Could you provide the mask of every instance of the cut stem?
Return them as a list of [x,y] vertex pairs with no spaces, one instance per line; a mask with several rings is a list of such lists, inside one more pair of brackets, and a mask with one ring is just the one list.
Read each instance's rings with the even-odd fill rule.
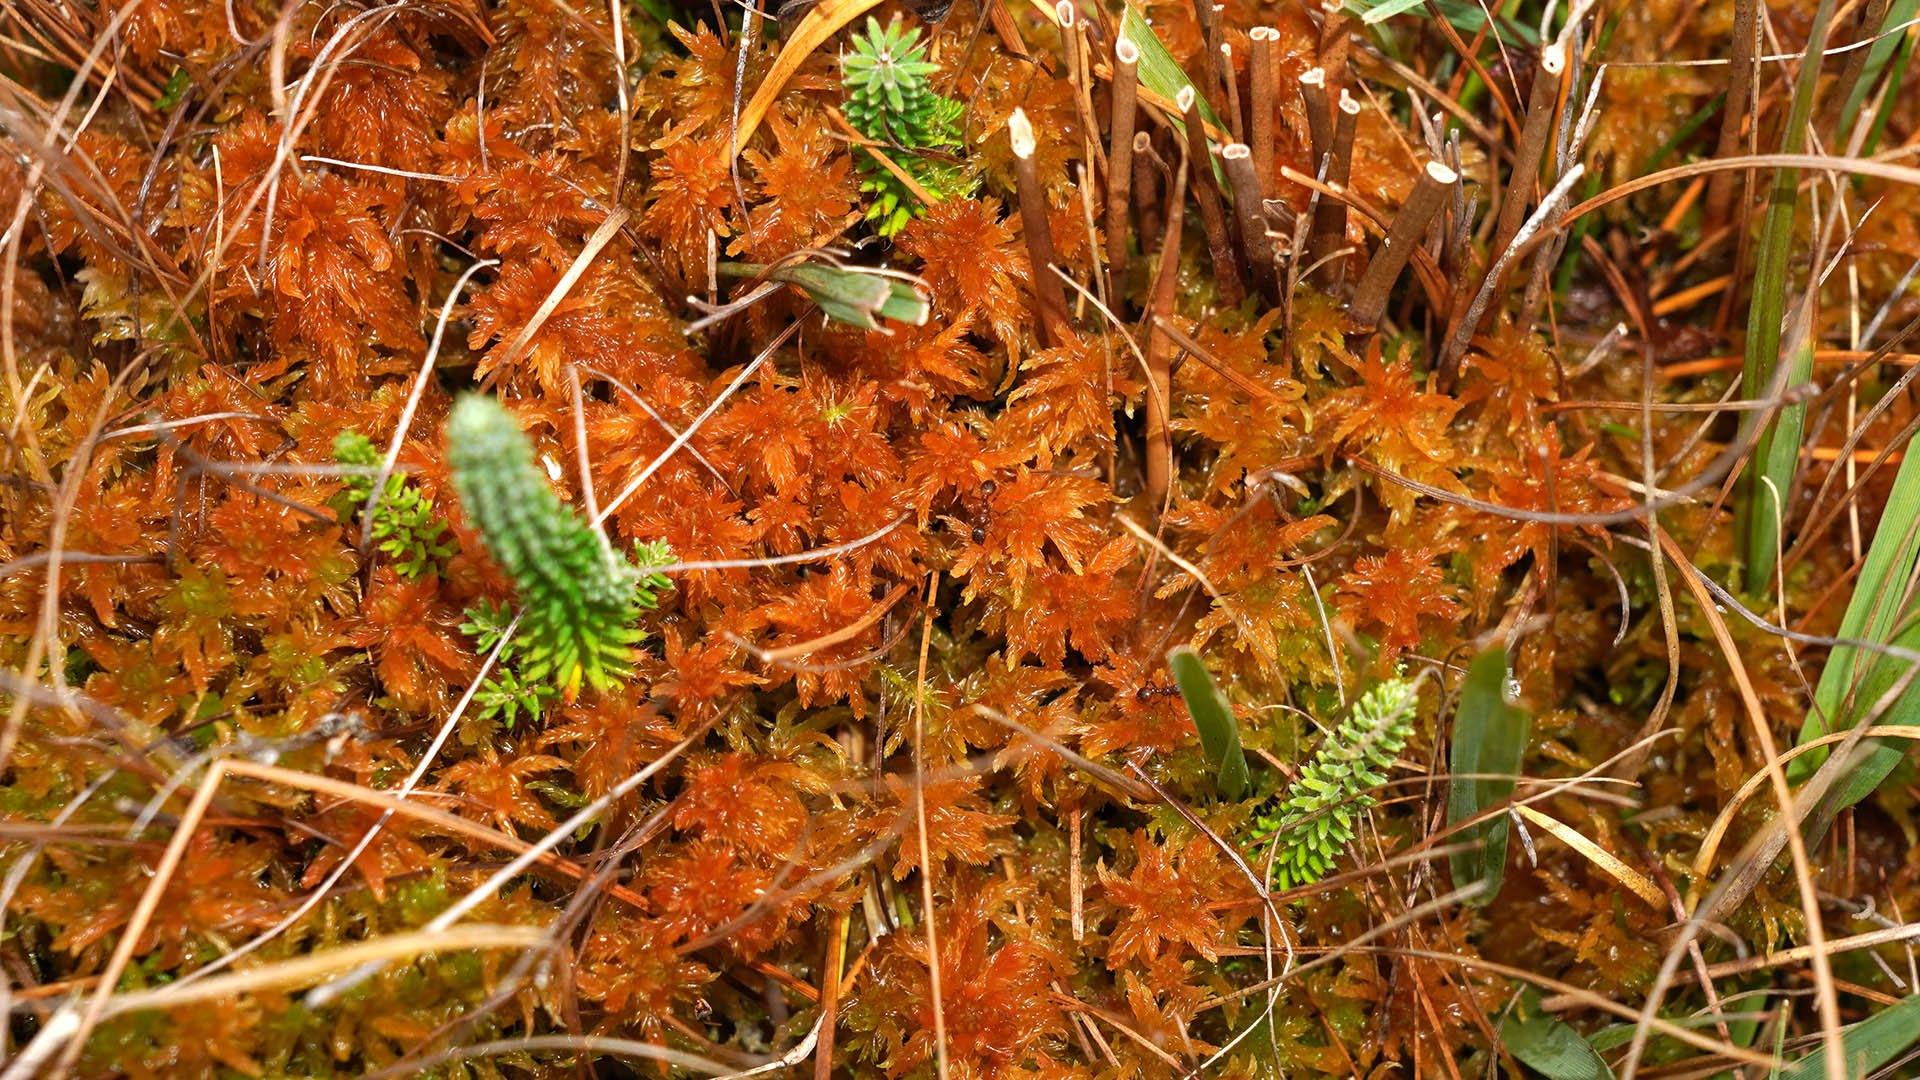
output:
[[1243,143],[1233,143],[1221,150],[1223,165],[1233,192],[1236,223],[1254,287],[1272,303],[1279,303],[1279,290],[1272,245],[1260,196],[1260,187],[1250,148]]
[[1245,286],[1239,269],[1231,236],[1226,227],[1223,201],[1214,172],[1210,148],[1196,97],[1190,86],[1180,91],[1177,101],[1185,117],[1189,169],[1194,177],[1194,187],[1221,301],[1228,307],[1236,307],[1245,298]]
[[[1738,155],[1757,72],[1756,49],[1759,34],[1758,13],[1761,0],[1735,0],[1735,17],[1726,98],[1722,113],[1722,122],[1715,157],[1730,158]],[[1710,178],[1705,208],[1706,221],[1711,222],[1724,221],[1737,183],[1749,173],[1717,172]]]
[[1540,166],[1556,117],[1560,86],[1560,76],[1565,68],[1565,49],[1556,42],[1545,47],[1531,90],[1520,143],[1517,149],[1512,172],[1501,205],[1498,225],[1490,249],[1495,258],[1508,247],[1526,218]]
[[1377,324],[1384,310],[1391,289],[1415,248],[1420,244],[1458,177],[1455,171],[1438,162],[1430,162],[1419,177],[1413,190],[1391,223],[1381,247],[1375,253],[1357,285],[1350,311],[1351,317],[1369,331]]
[[1263,198],[1270,198],[1274,191],[1274,163],[1275,146],[1274,123],[1277,101],[1278,31],[1271,27],[1255,27],[1250,33],[1250,92],[1249,143]]
[[1109,295],[1117,312],[1121,306],[1123,294],[1120,288],[1127,258],[1128,207],[1133,181],[1135,124],[1137,103],[1139,48],[1129,39],[1123,36],[1116,41],[1110,112],[1110,146],[1105,223]]
[[[1341,200],[1322,198],[1318,202],[1312,228],[1309,250],[1310,264],[1326,263],[1324,280],[1329,292],[1338,292],[1344,285],[1346,260],[1333,256],[1345,244],[1347,227],[1347,205]],[[1350,180],[1353,143],[1360,105],[1344,88],[1340,94],[1335,127],[1324,181],[1331,187],[1344,190]]]
[[1173,312],[1182,237],[1188,161],[1183,143],[1180,166],[1175,170],[1165,218],[1167,223],[1159,254],[1149,304],[1145,354],[1148,377],[1146,392],[1147,423],[1145,432],[1146,492],[1150,506],[1163,507],[1170,490],[1171,464],[1171,442],[1169,416],[1171,381],[1170,339],[1156,327]]
[[1333,139],[1333,125],[1329,99],[1326,89],[1326,71],[1316,66],[1300,76],[1299,83],[1304,106],[1308,121],[1311,146],[1310,171],[1318,175],[1323,158],[1330,153]]
[[1070,338],[1064,294],[1058,278],[1053,274],[1054,249],[1041,186],[1033,159],[1036,143],[1030,122],[1022,109],[1016,108],[1008,120],[1007,127],[1015,159],[1016,178],[1023,230],[1028,253],[1042,340],[1049,347],[1059,347]]

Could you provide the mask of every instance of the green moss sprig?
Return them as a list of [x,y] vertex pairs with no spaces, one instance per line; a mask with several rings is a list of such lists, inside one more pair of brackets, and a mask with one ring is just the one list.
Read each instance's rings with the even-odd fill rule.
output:
[[[438,567],[456,551],[445,520],[437,513],[432,500],[400,474],[389,475],[369,528],[379,550],[391,558],[398,573],[407,580],[415,580]],[[373,468],[379,465],[383,457],[367,436],[349,430],[335,437],[334,457],[341,464]],[[348,476],[336,506],[345,520],[362,511],[371,493],[374,477],[362,475]]]
[[[536,463],[532,446],[513,416],[495,400],[474,395],[457,402],[448,422],[448,456],[454,484],[466,513],[481,534],[489,552],[513,580],[522,606],[520,629],[507,657],[522,684],[549,680],[567,701],[574,700],[583,684],[603,691],[631,673],[635,646],[646,634],[633,625],[669,583],[652,569],[642,569],[616,555],[599,532],[559,499]],[[657,545],[637,549],[648,568],[668,562],[664,548]],[[490,647],[504,627],[490,627],[483,644]]]
[[[857,132],[889,150],[889,159],[936,199],[971,196],[977,184],[961,164],[920,153],[930,151],[951,155],[963,145],[959,124],[965,104],[933,91],[929,77],[940,68],[925,58],[926,46],[919,41],[919,29],[905,29],[897,18],[884,28],[869,15],[866,35],[854,34],[852,54],[842,56],[843,113]],[[856,153],[862,190],[876,197],[867,215],[882,237],[897,234],[919,210],[919,201],[907,184],[888,170],[869,150]]]
[[1270,882],[1277,888],[1286,889],[1320,880],[1332,869],[1335,860],[1356,834],[1355,821],[1361,812],[1377,803],[1370,792],[1385,782],[1387,773],[1411,733],[1417,699],[1415,681],[1395,677],[1373,686],[1356,702],[1345,720],[1327,737],[1275,813],[1259,822],[1262,831],[1280,834]]

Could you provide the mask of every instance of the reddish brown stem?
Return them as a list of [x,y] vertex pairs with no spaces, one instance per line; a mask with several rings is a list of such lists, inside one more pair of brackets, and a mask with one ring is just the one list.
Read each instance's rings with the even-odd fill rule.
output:
[[1169,416],[1171,377],[1170,340],[1155,327],[1173,312],[1184,218],[1183,209],[1186,196],[1187,157],[1183,143],[1179,169],[1175,170],[1166,213],[1167,226],[1163,235],[1147,315],[1145,358],[1149,377],[1146,392],[1147,423],[1145,432],[1146,492],[1150,506],[1163,506],[1170,489],[1171,465],[1171,442]]
[[1308,122],[1311,147],[1310,171],[1317,175],[1324,157],[1330,153],[1333,135],[1333,125],[1326,87],[1326,71],[1316,67],[1299,76],[1299,85]]
[[1145,238],[1160,235],[1163,224],[1159,197],[1161,180],[1168,173],[1165,165],[1152,150],[1150,133],[1142,131],[1135,134],[1133,145],[1134,162],[1133,195],[1135,213],[1144,254],[1146,247]]
[[1565,67],[1565,50],[1556,42],[1545,47],[1531,90],[1520,143],[1517,150],[1511,175],[1503,196],[1498,224],[1490,250],[1495,258],[1505,250],[1524,223],[1538,176],[1541,161],[1556,119],[1561,74]]
[[[1735,0],[1735,17],[1728,72],[1727,96],[1722,111],[1722,120],[1715,158],[1726,158],[1740,155],[1740,142],[1746,123],[1756,72],[1755,56],[1758,39],[1758,13],[1761,0]],[[1724,221],[1737,183],[1745,173],[1721,172],[1710,177],[1705,207],[1705,219],[1712,223]]]

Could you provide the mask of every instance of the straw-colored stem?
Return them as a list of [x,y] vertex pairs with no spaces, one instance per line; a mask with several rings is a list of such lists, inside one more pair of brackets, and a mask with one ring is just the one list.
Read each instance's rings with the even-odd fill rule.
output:
[[1244,143],[1233,143],[1222,149],[1221,158],[1233,192],[1235,219],[1254,288],[1272,303],[1279,302],[1279,291],[1271,241],[1260,195],[1260,187],[1250,148]]
[[1424,169],[1410,195],[1391,223],[1381,247],[1376,251],[1356,287],[1350,313],[1354,320],[1369,330],[1377,324],[1384,310],[1391,289],[1415,248],[1421,243],[1457,177],[1453,170],[1438,162],[1431,162]]
[[1055,253],[1045,206],[1044,195],[1033,160],[1036,144],[1030,122],[1022,109],[1016,108],[1007,125],[1014,155],[1017,187],[1023,231],[1028,254],[1042,340],[1049,347],[1058,347],[1069,339],[1068,321],[1063,289],[1051,269],[1055,262]]
[[1274,192],[1275,116],[1277,104],[1278,31],[1271,27],[1255,27],[1250,33],[1250,91],[1249,142],[1254,167],[1259,178],[1263,197],[1270,198]]
[[1122,303],[1121,283],[1127,258],[1128,208],[1133,183],[1135,125],[1137,101],[1139,49],[1129,38],[1121,37],[1116,41],[1110,108],[1110,143],[1105,224],[1109,295],[1117,311]]

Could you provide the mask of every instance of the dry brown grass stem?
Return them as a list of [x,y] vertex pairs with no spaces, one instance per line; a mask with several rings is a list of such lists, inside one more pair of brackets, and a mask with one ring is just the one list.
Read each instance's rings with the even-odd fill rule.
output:
[[1221,155],[1223,165],[1233,192],[1236,225],[1254,288],[1272,303],[1279,303],[1279,285],[1271,239],[1262,205],[1261,186],[1250,147],[1242,143],[1233,143],[1223,149]]
[[1422,171],[1405,203],[1394,218],[1380,247],[1374,254],[1356,286],[1350,315],[1361,326],[1370,329],[1377,324],[1384,311],[1391,288],[1415,248],[1419,246],[1444,202],[1448,191],[1458,178],[1452,169],[1432,161]]
[[1055,251],[1047,215],[1044,190],[1038,178],[1033,156],[1036,144],[1031,124],[1022,109],[1016,108],[1006,123],[1013,152],[1023,234],[1030,265],[1030,275],[1043,342],[1050,347],[1061,347],[1071,338],[1064,294],[1058,281],[1049,270],[1056,264]]
[[921,888],[923,931],[927,950],[938,1078],[949,1079],[949,1056],[942,990],[942,964],[936,927],[938,917],[932,880],[934,869],[929,856],[927,816],[925,801],[926,774],[925,731],[926,682],[938,571],[928,574],[924,604],[923,629],[919,650],[913,711],[913,738],[914,800]]
[[1182,88],[1177,101],[1184,115],[1188,167],[1201,218],[1221,303],[1229,308],[1238,306],[1245,296],[1245,283],[1239,268],[1236,250],[1226,224],[1224,204],[1214,170],[1211,148],[1202,123],[1198,100],[1190,88]]
[[1120,302],[1127,258],[1128,213],[1133,181],[1139,50],[1135,43],[1123,36],[1115,43],[1114,76],[1111,87],[1109,168],[1107,175],[1105,218],[1108,288],[1107,294],[1115,305]]

